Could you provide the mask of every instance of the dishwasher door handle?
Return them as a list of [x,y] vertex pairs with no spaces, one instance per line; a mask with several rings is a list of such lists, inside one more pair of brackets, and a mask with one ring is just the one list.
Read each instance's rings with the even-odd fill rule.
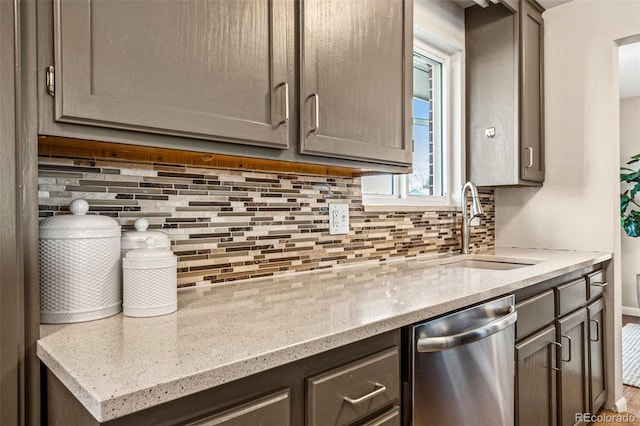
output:
[[510,306],[504,309],[504,315],[489,323],[480,327],[454,335],[446,336],[430,337],[420,338],[417,342],[417,351],[422,353],[431,352],[436,352],[454,348],[480,340],[498,332],[510,326],[516,322],[517,317],[517,313],[514,306]]

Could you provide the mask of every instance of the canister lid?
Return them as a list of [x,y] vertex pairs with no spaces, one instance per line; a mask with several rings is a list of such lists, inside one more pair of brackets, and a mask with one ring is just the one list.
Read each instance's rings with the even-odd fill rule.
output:
[[123,232],[121,239],[121,250],[127,250],[136,249],[145,247],[145,242],[149,237],[156,240],[156,247],[170,248],[170,241],[168,235],[161,231],[147,230],[149,226],[148,219],[140,218],[134,222],[135,231]]
[[144,241],[145,247],[128,251],[126,255],[125,254],[125,259],[130,260],[147,260],[170,259],[174,259],[175,255],[173,253],[170,249],[157,246],[157,241],[154,237],[149,237]]
[[72,215],[64,215],[52,216],[41,220],[39,225],[41,238],[80,238],[111,237],[120,235],[120,226],[116,220],[110,217],[101,215],[86,215],[89,210],[89,205],[87,201],[83,199],[75,199],[70,204],[69,209]]

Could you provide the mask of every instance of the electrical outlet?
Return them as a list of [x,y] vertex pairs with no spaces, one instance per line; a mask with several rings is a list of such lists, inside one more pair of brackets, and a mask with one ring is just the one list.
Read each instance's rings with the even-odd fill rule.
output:
[[329,203],[329,233],[332,235],[347,234],[349,230],[349,205],[344,203]]
[[495,127],[485,128],[485,137],[488,138],[495,138],[496,134],[496,132]]

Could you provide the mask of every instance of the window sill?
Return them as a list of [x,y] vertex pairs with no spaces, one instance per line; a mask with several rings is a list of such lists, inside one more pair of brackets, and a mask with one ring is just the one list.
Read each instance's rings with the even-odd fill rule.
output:
[[363,204],[363,208],[365,212],[431,212],[454,211],[461,211],[460,206],[452,205],[424,205],[406,204],[404,205],[396,203],[397,204]]
[[365,212],[413,212],[417,211],[428,212],[453,211],[461,211],[461,206],[457,204],[447,196],[438,197],[434,196],[427,196],[421,197],[417,196],[413,196],[406,198],[402,198],[390,196],[368,195],[363,194],[362,203]]

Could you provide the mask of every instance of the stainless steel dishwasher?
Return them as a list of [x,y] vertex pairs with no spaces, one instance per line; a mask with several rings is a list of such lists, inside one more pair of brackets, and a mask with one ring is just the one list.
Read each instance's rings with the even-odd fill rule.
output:
[[508,296],[441,317],[412,327],[411,340],[411,412],[412,426],[442,425],[453,426],[493,426],[514,425],[514,326],[517,316],[514,296]]

